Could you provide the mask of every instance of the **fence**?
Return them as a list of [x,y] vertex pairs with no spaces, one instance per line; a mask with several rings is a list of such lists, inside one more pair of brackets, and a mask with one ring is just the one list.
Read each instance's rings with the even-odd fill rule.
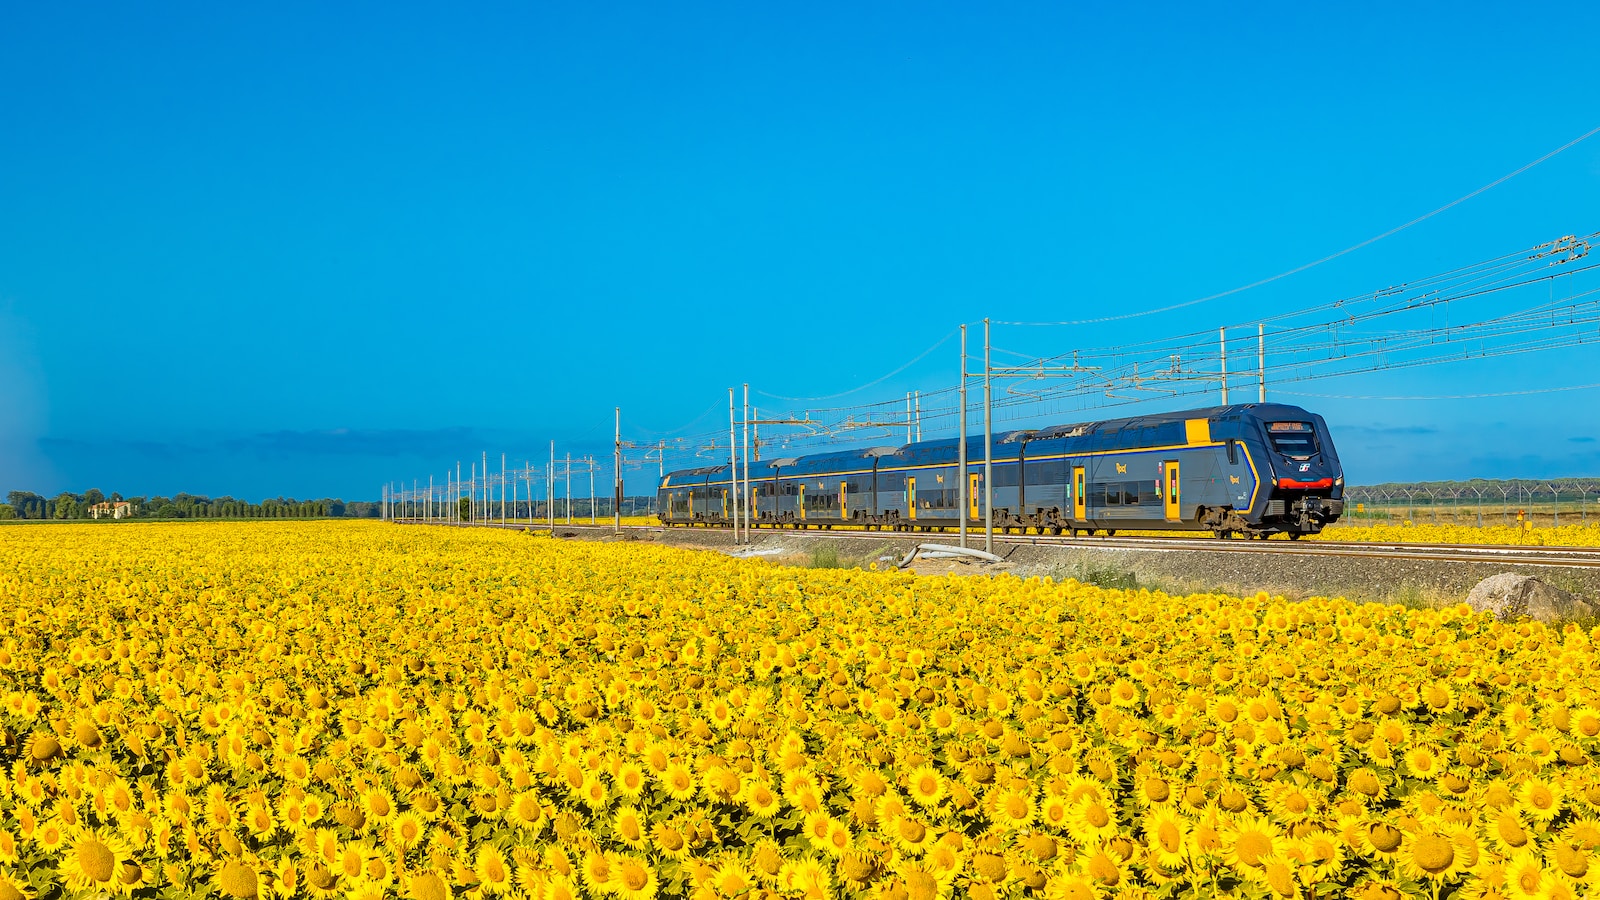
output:
[[1345,490],[1345,524],[1399,524],[1403,522],[1456,525],[1513,525],[1523,519],[1537,526],[1586,525],[1593,521],[1600,525],[1600,481],[1566,479],[1538,482],[1525,480],[1444,484],[1356,486]]

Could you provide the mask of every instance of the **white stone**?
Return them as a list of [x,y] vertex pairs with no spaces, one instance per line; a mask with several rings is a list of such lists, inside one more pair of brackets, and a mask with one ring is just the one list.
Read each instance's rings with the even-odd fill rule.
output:
[[1561,619],[1592,614],[1594,607],[1590,602],[1546,583],[1535,577],[1513,573],[1502,573],[1484,579],[1471,590],[1466,601],[1476,611],[1489,612],[1502,621],[1512,621],[1527,617],[1547,623]]

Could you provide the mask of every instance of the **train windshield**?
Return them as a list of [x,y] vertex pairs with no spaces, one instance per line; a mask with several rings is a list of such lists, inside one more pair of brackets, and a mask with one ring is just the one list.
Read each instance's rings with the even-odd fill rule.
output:
[[1268,435],[1275,450],[1283,454],[1295,458],[1307,458],[1317,451],[1314,425],[1306,422],[1271,422],[1266,424]]

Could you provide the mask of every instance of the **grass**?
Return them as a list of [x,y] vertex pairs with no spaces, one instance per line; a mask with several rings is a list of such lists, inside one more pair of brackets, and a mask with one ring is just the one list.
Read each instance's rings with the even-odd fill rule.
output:
[[822,545],[812,549],[810,557],[810,568],[819,569],[835,569],[844,567],[839,555],[837,548],[831,545]]

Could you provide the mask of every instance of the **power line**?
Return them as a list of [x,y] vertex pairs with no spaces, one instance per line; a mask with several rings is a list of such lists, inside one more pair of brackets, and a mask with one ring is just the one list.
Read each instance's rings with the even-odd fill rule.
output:
[[1113,316],[1058,322],[997,322],[996,324],[1012,326],[1062,326],[1096,324],[1133,319],[1177,310],[1233,295],[1295,275],[1363,248],[1429,219],[1481,194],[1531,169],[1600,132],[1599,125],[1580,136],[1499,178],[1432,211],[1417,217],[1403,224],[1344,249],[1278,274],[1238,287],[1196,299],[1149,310]]

